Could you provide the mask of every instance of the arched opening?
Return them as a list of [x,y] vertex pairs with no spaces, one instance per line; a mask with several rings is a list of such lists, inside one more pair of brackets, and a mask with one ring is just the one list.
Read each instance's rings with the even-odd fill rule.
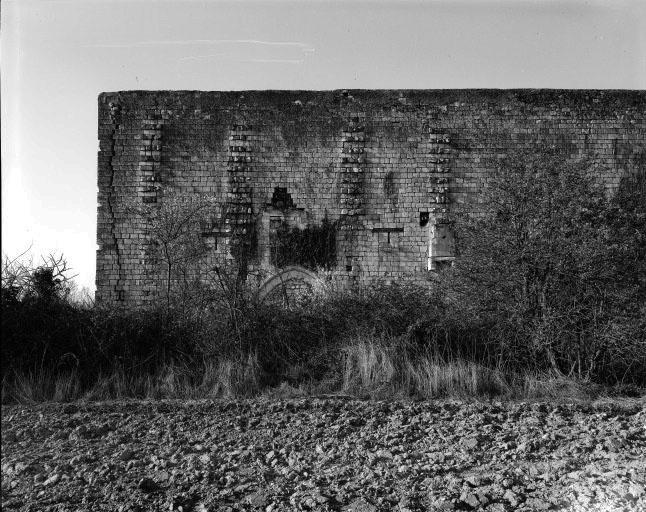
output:
[[297,266],[290,266],[284,268],[278,273],[268,278],[260,287],[258,294],[258,300],[262,302],[266,300],[279,300],[288,303],[293,299],[297,299],[303,295],[312,292],[319,277],[315,273],[303,267]]

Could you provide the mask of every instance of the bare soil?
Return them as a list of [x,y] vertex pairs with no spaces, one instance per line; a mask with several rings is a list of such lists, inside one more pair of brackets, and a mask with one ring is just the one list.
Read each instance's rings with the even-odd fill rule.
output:
[[433,401],[365,401],[343,398],[311,398],[202,401],[138,401],[2,407],[2,510],[45,511],[205,511],[260,510],[266,512],[292,510],[397,511],[448,510],[531,511],[541,510],[622,511],[646,510],[646,401],[640,400],[584,404]]

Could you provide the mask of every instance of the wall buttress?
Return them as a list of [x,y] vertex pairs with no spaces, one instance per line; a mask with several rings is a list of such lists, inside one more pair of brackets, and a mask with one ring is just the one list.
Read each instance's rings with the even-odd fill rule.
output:
[[340,195],[341,219],[340,225],[341,259],[340,263],[351,276],[356,277],[359,271],[357,259],[354,253],[358,231],[363,229],[361,218],[365,213],[365,199],[364,192],[365,170],[367,158],[366,149],[365,113],[351,113],[348,122],[343,129],[341,155],[341,191]]
[[241,278],[246,275],[250,257],[250,244],[253,229],[252,178],[254,170],[253,165],[253,147],[252,142],[253,126],[240,121],[231,125],[229,129],[228,160],[227,170],[228,176],[228,189],[224,212],[225,232],[229,235],[231,255],[237,260],[239,274]]
[[431,171],[430,176],[430,210],[432,214],[429,228],[428,270],[435,270],[439,262],[444,261],[451,262],[454,258],[453,238],[449,218],[450,207],[449,188],[451,173],[451,157],[454,152],[450,145],[451,141],[449,134],[432,130],[429,130],[428,140],[430,144],[429,162]]

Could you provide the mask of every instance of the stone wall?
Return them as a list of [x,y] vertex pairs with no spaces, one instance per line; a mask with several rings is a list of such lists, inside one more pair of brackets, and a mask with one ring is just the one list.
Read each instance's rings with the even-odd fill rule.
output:
[[345,282],[403,278],[424,279],[430,270],[453,257],[451,231],[446,222],[453,204],[474,205],[495,160],[513,151],[543,143],[560,145],[574,157],[586,155],[597,160],[608,188],[615,188],[622,176],[646,165],[646,91],[497,90],[419,90],[351,91],[245,91],[241,92],[133,91],[100,94],[99,106],[97,301],[139,304],[160,294],[160,265],[147,256],[146,219],[127,208],[132,202],[154,206],[164,201],[164,190],[213,195],[221,201],[204,233],[212,242],[213,258],[229,257],[239,243],[250,268],[264,269],[268,275],[279,271],[272,264],[272,234],[279,223],[302,228],[320,224],[324,218],[337,224],[336,262],[330,274]]

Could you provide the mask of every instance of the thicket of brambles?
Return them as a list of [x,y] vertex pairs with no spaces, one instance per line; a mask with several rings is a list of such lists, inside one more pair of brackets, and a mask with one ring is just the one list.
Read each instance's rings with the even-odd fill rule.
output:
[[[36,266],[4,259],[2,279],[2,401],[128,397],[192,397],[253,394],[269,390],[294,393],[347,392],[383,396],[502,395],[513,396],[560,395],[601,386],[646,387],[646,179],[644,169],[623,178],[616,193],[610,194],[597,182],[595,166],[586,160],[573,161],[549,147],[536,152],[518,153],[498,162],[474,212],[455,210],[453,219],[459,255],[453,267],[431,274],[426,285],[402,283],[345,289],[324,286],[296,303],[259,302],[235,269],[215,268],[210,287],[170,280],[170,270],[159,305],[133,311],[71,300],[65,260],[51,257]],[[156,228],[169,265],[181,275],[183,265],[199,259],[203,248],[192,241],[192,225],[181,216],[197,220],[210,201],[167,202],[176,210],[162,212]]]

